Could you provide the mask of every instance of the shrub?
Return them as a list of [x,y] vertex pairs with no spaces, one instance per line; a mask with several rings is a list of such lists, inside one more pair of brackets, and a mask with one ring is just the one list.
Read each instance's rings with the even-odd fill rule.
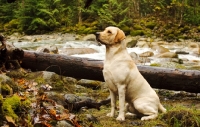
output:
[[131,30],[130,35],[132,36],[136,36],[140,35],[140,36],[144,35],[144,32],[141,30]]

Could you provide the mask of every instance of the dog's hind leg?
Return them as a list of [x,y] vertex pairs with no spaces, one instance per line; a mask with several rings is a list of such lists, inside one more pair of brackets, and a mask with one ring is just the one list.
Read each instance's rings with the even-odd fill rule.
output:
[[142,120],[148,120],[157,118],[158,114],[158,106],[157,108],[156,104],[150,102],[146,102],[146,103],[140,100],[136,100],[134,103],[135,109],[140,113],[144,115],[141,119]]

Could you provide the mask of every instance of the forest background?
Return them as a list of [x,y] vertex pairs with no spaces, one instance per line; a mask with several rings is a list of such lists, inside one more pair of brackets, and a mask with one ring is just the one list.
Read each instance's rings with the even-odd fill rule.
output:
[[108,26],[116,26],[122,29],[128,35],[136,36],[138,35],[162,37],[164,39],[169,41],[181,39],[193,39],[200,42],[200,0],[93,0],[92,4],[88,8],[84,8],[85,0],[17,0],[13,3],[9,3],[5,0],[0,0],[0,32],[10,34],[17,32],[25,34],[43,34],[51,32],[57,32],[83,34],[90,34],[103,29]]

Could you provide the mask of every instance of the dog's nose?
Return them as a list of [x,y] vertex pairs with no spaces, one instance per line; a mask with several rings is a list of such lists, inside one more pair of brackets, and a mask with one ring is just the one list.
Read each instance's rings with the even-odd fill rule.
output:
[[100,34],[100,32],[96,32],[95,34],[96,38],[98,38]]

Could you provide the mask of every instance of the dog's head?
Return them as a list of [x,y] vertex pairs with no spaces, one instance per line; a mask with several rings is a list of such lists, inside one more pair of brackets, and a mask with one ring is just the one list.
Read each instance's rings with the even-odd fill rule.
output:
[[98,32],[96,33],[96,37],[97,41],[98,41],[103,44],[106,45],[114,45],[118,43],[119,43],[123,42],[121,41],[125,39],[125,35],[123,31],[116,27],[109,26],[111,27],[107,27],[104,31],[100,32]]

